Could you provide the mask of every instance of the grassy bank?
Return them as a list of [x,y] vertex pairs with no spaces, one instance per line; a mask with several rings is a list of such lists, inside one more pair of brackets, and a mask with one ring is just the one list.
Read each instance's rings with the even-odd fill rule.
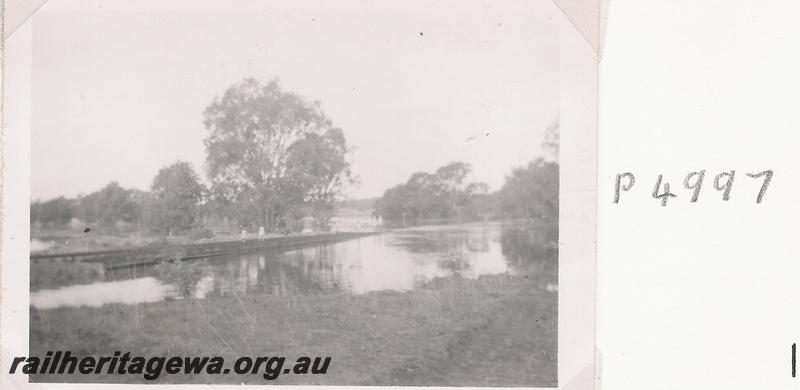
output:
[[103,280],[103,275],[95,268],[89,265],[78,262],[69,262],[69,263],[50,261],[42,262],[31,262],[30,267],[30,287],[31,291],[35,291],[48,288],[55,288],[77,284],[87,284],[101,280]]
[[[336,294],[332,295],[281,297],[256,294],[170,301],[132,306],[110,305],[99,308],[63,308],[48,310],[31,310],[31,355],[43,355],[50,350],[70,350],[77,355],[109,355],[116,350],[143,356],[225,356],[227,366],[238,356],[287,356],[287,364],[300,356],[332,356],[332,361],[326,375],[283,375],[273,382],[267,382],[259,375],[182,375],[162,376],[157,382],[203,383],[306,384],[529,386],[554,386],[556,381],[557,313],[557,292],[547,290],[547,283],[555,282],[555,275],[539,274],[527,276],[492,275],[473,280],[458,278],[436,279],[423,288],[408,292],[378,292],[362,295]],[[84,381],[115,382],[145,381],[139,376],[38,376],[33,381],[61,382]]]

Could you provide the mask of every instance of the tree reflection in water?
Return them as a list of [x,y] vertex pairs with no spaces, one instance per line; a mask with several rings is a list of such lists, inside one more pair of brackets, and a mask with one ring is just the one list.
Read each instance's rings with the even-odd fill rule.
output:
[[[457,276],[470,279],[489,274],[501,274],[522,275],[549,289],[557,287],[558,232],[556,227],[540,226],[527,223],[492,222],[456,225],[441,225],[391,231],[379,235],[328,245],[285,252],[270,251],[207,259],[193,264],[192,269],[199,269],[192,294],[183,294],[188,297],[203,298],[212,295],[241,295],[255,292],[281,296],[327,294],[341,292],[357,294],[382,290],[407,291],[417,288],[437,278]],[[115,283],[143,277],[154,277],[167,287],[174,281],[161,279],[155,270],[142,270],[110,275],[105,283],[93,285],[93,293],[98,288],[116,289]],[[66,301],[73,305],[80,305],[82,295],[80,290],[91,285],[64,290],[77,297]],[[130,291],[124,302],[137,302],[136,294],[142,294],[142,300],[152,300],[151,296],[135,291]],[[53,296],[60,290],[50,290],[45,296]]]

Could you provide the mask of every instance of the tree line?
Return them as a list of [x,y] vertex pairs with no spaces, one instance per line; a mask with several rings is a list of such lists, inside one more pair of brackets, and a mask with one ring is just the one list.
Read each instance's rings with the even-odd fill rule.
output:
[[202,220],[214,217],[234,221],[237,226],[253,230],[263,227],[268,231],[296,229],[306,216],[312,217],[315,227],[321,230],[329,228],[334,211],[334,202],[339,199],[344,187],[352,181],[348,157],[349,150],[342,130],[334,126],[322,109],[321,103],[284,90],[276,78],[264,84],[254,79],[245,79],[227,89],[221,97],[214,98],[203,114],[203,124],[209,135],[204,141],[206,152],[206,175],[209,185],[204,185],[189,163],[180,161],[161,169],[155,177],[148,191],[122,188],[116,181],[93,193],[71,199],[61,197],[47,201],[34,201],[31,206],[31,223],[47,226],[65,225],[75,217],[85,224],[112,226],[122,223],[140,227],[166,235],[181,233],[200,227]]
[[[160,234],[173,235],[203,228],[212,219],[230,221],[237,227],[254,231],[263,226],[267,232],[299,230],[309,216],[317,230],[327,230],[345,187],[353,182],[348,159],[349,149],[342,130],[334,126],[322,109],[321,103],[284,90],[276,78],[264,84],[254,79],[245,79],[227,89],[221,97],[215,97],[203,113],[203,124],[208,134],[204,142],[206,154],[206,186],[188,162],[180,161],[163,168],[156,174],[148,191],[124,188],[114,181],[95,192],[72,199],[63,197],[31,203],[31,223],[46,226],[62,226],[77,218],[83,224],[111,227],[122,224]],[[387,220],[412,224],[435,220],[468,220],[498,217],[521,217],[551,221],[558,218],[558,119],[547,130],[542,146],[547,158],[536,159],[526,166],[513,168],[500,191],[490,192],[487,184],[467,181],[473,167],[464,162],[452,162],[430,173],[417,171],[405,182],[387,190],[373,203],[374,214]]]
[[546,222],[557,222],[559,206],[559,167],[558,162],[559,136],[559,123],[557,118],[547,129],[544,141],[541,146],[546,157],[535,159],[525,166],[513,168],[506,178],[501,190],[491,192],[485,183],[467,181],[472,166],[462,162],[452,162],[431,173],[419,172],[412,174],[408,181],[387,190],[374,204],[374,214],[388,221],[405,224],[416,224],[434,221],[463,221],[496,218],[525,218]]

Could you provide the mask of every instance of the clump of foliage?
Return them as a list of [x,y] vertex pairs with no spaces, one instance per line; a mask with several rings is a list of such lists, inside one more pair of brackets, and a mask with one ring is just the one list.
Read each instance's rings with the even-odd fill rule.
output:
[[57,198],[46,201],[34,201],[31,205],[30,219],[32,224],[38,224],[46,226],[60,226],[68,224],[75,215],[77,202],[73,199],[67,199],[62,196]]
[[186,232],[195,227],[199,214],[199,206],[205,189],[200,182],[198,177],[188,162],[179,161],[167,167],[162,168],[156,176],[151,187],[151,191],[145,203],[145,221],[147,226],[151,231],[168,235]]
[[112,226],[118,222],[122,222],[134,224],[140,221],[142,210],[142,204],[144,193],[136,190],[130,190],[123,188],[116,182],[111,182],[107,186],[100,190],[78,199],[77,215],[80,220],[87,224],[97,223],[103,226]]
[[418,172],[413,174],[406,183],[390,188],[374,204],[376,214],[388,220],[402,221],[406,223],[416,223],[427,220],[438,220],[442,219],[457,220],[473,218],[478,215],[467,215],[468,211],[476,214],[480,213],[480,209],[474,206],[475,202],[488,192],[488,186],[484,183],[467,183],[467,178],[471,171],[471,165],[461,162],[452,162],[437,169],[434,173]]
[[348,157],[349,150],[343,131],[335,127],[323,111],[320,103],[284,90],[276,78],[264,84],[254,79],[245,79],[227,89],[223,96],[214,99],[204,112],[204,124],[209,133],[205,141],[207,169],[210,188],[206,189],[188,162],[180,161],[161,169],[154,179],[149,192],[125,189],[113,181],[101,190],[75,199],[58,198],[44,202],[36,201],[31,206],[31,223],[43,226],[64,226],[77,217],[85,226],[96,224],[111,227],[123,223],[141,227],[160,235],[186,234],[203,238],[211,236],[210,230],[202,226],[210,219],[230,221],[238,228],[256,231],[263,226],[267,232],[302,231],[306,215],[312,217],[317,230],[327,230],[344,187],[353,182]]
[[86,225],[99,225],[104,227],[113,228],[118,222],[137,226],[141,221],[143,204],[147,194],[141,191],[123,188],[116,182],[111,182],[101,190],[73,199],[61,197],[45,201],[34,201],[31,205],[30,223],[48,227],[62,227],[69,224],[75,217]]
[[156,265],[155,269],[161,280],[176,286],[178,293],[184,297],[190,297],[194,292],[195,286],[205,275],[204,271],[200,263],[195,262],[181,261],[184,254],[180,248],[171,247],[163,250],[162,253],[164,259]]
[[301,205],[307,205],[319,226],[326,227],[332,215],[333,205],[344,184],[350,180],[350,168],[345,156],[348,151],[342,131],[334,127],[317,101],[311,102],[297,94],[283,90],[276,78],[264,85],[255,79],[247,79],[229,88],[221,98],[217,98],[204,111],[204,124],[210,135],[205,141],[208,171],[212,195],[222,213],[253,229],[264,226],[268,232],[287,228],[289,212]]
[[541,220],[548,222],[554,222],[558,220],[559,200],[559,167],[557,163],[546,161],[542,159],[538,159],[523,167],[514,168],[499,193],[501,211],[505,215]]
[[412,175],[407,182],[389,189],[373,205],[375,214],[385,219],[410,224],[439,220],[455,221],[484,219],[493,217],[524,218],[545,222],[555,222],[558,218],[559,196],[559,122],[557,118],[547,129],[541,147],[544,157],[538,158],[525,166],[513,168],[500,191],[491,192],[485,183],[467,183],[467,178],[471,170],[470,164],[460,162],[454,162],[439,168],[433,173],[418,172]]

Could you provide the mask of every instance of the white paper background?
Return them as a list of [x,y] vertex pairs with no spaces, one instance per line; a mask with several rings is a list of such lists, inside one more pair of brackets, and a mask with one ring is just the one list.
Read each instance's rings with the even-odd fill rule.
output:
[[[800,312],[795,301],[800,296],[800,233],[796,227],[800,216],[798,200],[800,153],[800,28],[797,23],[800,3],[788,1],[612,0],[610,7],[600,80],[598,282],[598,340],[602,361],[603,389],[672,389],[799,388],[800,378],[790,378],[790,344],[800,341]],[[689,191],[682,188],[686,172],[707,169],[706,183],[697,204],[689,204]],[[738,172],[729,203],[711,186],[714,174],[732,168]],[[626,171],[636,173],[637,185],[616,205],[612,205],[615,174]],[[665,207],[650,196],[658,174],[663,173],[678,196]],[[748,178],[744,173],[772,169],[776,172],[762,205],[754,202],[762,181]]]

